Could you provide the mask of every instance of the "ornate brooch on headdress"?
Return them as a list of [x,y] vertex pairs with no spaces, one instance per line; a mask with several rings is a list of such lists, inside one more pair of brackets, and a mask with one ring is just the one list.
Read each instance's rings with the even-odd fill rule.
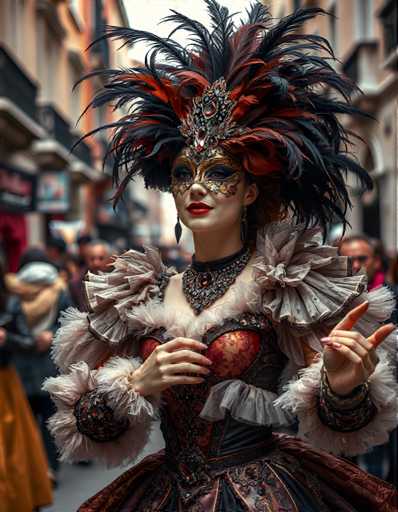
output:
[[206,88],[201,96],[193,98],[193,104],[191,110],[184,120],[180,128],[180,133],[186,138],[188,149],[188,154],[194,161],[199,162],[211,156],[212,151],[219,145],[220,141],[225,140],[244,131],[232,119],[232,111],[237,102],[230,100],[227,85],[224,78],[220,78]]
[[218,147],[240,165],[243,171],[265,180],[271,173],[279,182],[281,206],[292,211],[299,221],[325,223],[339,219],[345,224],[345,213],[350,202],[344,176],[349,172],[357,176],[363,185],[369,187],[371,182],[366,172],[349,154],[347,148],[348,134],[337,116],[341,114],[353,115],[359,112],[348,100],[356,87],[331,66],[329,61],[334,55],[328,41],[319,35],[300,33],[301,24],[326,11],[316,7],[299,9],[275,23],[268,10],[262,3],[252,3],[247,10],[246,19],[236,24],[231,14],[215,0],[203,0],[211,16],[211,29],[174,10],[164,21],[176,24],[177,30],[187,31],[191,40],[186,48],[170,37],[162,38],[155,34],[131,28],[110,27],[104,38],[122,39],[128,47],[144,40],[151,47],[143,65],[129,69],[102,71],[106,84],[90,104],[96,108],[108,103],[115,107],[128,107],[126,115],[117,122],[97,129],[113,129],[113,136],[109,146],[113,161],[114,177],[118,187],[115,199],[120,197],[128,182],[136,175],[142,175],[148,187],[170,190],[172,164],[182,149],[187,147],[194,162],[200,161]]

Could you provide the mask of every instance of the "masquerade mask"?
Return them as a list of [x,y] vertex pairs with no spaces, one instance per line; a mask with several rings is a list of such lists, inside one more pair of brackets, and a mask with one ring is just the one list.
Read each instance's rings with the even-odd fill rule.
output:
[[203,185],[208,191],[230,197],[236,193],[238,185],[241,181],[243,177],[243,173],[237,164],[226,155],[217,150],[213,150],[208,158],[197,165],[190,157],[190,148],[185,148],[175,162],[172,171],[172,179],[171,190],[173,195],[184,194],[195,183]]

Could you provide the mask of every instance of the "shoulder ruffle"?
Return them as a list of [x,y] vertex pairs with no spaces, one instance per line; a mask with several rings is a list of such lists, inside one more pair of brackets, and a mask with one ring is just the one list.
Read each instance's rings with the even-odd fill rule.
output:
[[130,250],[115,259],[112,272],[99,275],[88,273],[85,282],[85,290],[90,312],[88,316],[90,331],[101,340],[111,343],[118,343],[123,341],[131,335],[127,315],[134,307],[138,306],[159,295],[162,291],[170,276],[176,273],[173,268],[168,268],[163,264],[158,250],[151,247],[145,247],[145,252]]
[[322,244],[322,236],[319,229],[306,229],[302,226],[293,227],[288,223],[269,224],[259,235],[257,243],[258,256],[254,263],[254,276],[262,291],[262,305],[265,313],[274,321],[278,323],[286,321],[298,327],[312,325],[339,314],[345,306],[365,290],[367,282],[365,274],[352,275],[348,257],[337,255],[337,248]]
[[[255,292],[259,295],[260,309],[272,321],[277,332],[280,348],[288,356],[293,372],[306,365],[302,348],[302,339],[314,351],[320,353],[323,349],[320,341],[349,310],[365,300],[369,301],[369,309],[357,324],[357,329],[366,336],[375,331],[380,324],[390,318],[395,303],[393,293],[385,287],[381,287],[371,292],[367,293],[367,278],[364,271],[353,275],[348,257],[338,256],[337,248],[322,244],[322,234],[318,228],[306,229],[286,223],[275,223],[267,225],[258,235],[257,248],[257,256],[253,264],[253,279],[255,283]],[[382,346],[385,350],[391,343],[394,347],[396,342],[387,340]]]

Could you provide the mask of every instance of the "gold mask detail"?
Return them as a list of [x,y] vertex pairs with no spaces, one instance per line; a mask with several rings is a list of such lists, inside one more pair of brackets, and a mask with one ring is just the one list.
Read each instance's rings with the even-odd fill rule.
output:
[[173,195],[184,194],[195,183],[203,185],[208,191],[228,197],[235,195],[239,184],[243,178],[243,172],[236,163],[225,154],[219,150],[213,150],[208,158],[197,165],[192,160],[188,155],[190,150],[184,149],[176,160],[172,170],[172,175],[171,190]]

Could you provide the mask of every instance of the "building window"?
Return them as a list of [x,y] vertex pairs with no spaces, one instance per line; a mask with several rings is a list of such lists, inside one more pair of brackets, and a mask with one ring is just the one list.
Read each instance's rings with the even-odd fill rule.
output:
[[398,44],[398,27],[397,23],[398,13],[398,9],[396,0],[390,0],[385,6],[380,13],[380,17],[383,28],[384,52],[385,57],[388,57],[397,48]]
[[25,32],[24,19],[24,0],[9,0],[5,5],[6,21],[5,26],[6,40],[10,47],[21,60],[23,57],[23,36]]
[[81,105],[81,87],[79,86],[73,89],[74,86],[81,77],[83,73],[81,68],[78,67],[73,63],[71,61],[70,66],[71,87],[70,94],[70,109],[71,125],[74,129],[78,120],[82,112]]
[[380,178],[374,178],[375,162],[371,151],[368,147],[367,149],[364,161],[364,168],[374,177],[373,184],[373,189],[364,193],[361,198],[362,208],[362,222],[363,232],[368,236],[373,238],[380,239],[381,235],[381,215],[380,192]]
[[84,25],[82,14],[80,8],[80,0],[70,0],[68,1],[69,11],[74,21],[78,28],[78,29],[82,30]]
[[329,25],[329,39],[331,46],[335,53],[337,53],[337,21],[336,16],[337,12],[336,5],[335,1],[331,7],[330,7],[329,11],[331,15],[331,16],[328,17]]
[[53,78],[57,76],[59,63],[60,47],[59,41],[55,34],[43,16],[38,16],[37,21],[37,26],[38,68],[38,74],[40,79],[41,87],[40,93],[41,95],[41,100],[47,103],[55,101],[57,96],[57,82]]
[[354,20],[356,24],[356,34],[358,39],[367,39],[372,37],[373,33],[372,27],[373,19],[373,0],[356,0],[355,9],[355,16]]

